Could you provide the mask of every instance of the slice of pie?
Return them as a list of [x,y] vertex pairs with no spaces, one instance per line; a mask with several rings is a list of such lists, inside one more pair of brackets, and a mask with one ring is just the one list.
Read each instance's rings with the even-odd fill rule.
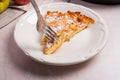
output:
[[43,52],[46,54],[51,54],[53,53],[62,46],[63,43],[70,40],[70,37],[71,39],[74,35],[83,30],[86,28],[87,28],[88,24],[91,24],[89,23],[93,24],[94,22],[95,21],[91,18],[81,14],[80,12],[76,12],[68,11],[63,13],[61,12],[56,11],[52,12],[53,11],[48,11],[45,17],[45,21],[47,25],[53,29],[57,34],[57,35],[58,36],[54,37],[54,41],[52,42],[48,41],[44,36],[41,41],[41,45],[45,45]]

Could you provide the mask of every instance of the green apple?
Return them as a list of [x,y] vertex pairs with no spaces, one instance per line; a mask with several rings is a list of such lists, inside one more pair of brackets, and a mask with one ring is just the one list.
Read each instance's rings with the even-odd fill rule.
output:
[[9,5],[10,0],[0,0],[0,14],[4,11],[6,10]]

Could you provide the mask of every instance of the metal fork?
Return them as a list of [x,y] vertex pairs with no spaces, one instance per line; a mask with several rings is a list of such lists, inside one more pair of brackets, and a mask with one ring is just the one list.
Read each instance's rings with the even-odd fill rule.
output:
[[44,35],[45,38],[51,42],[55,41],[54,40],[54,36],[55,38],[57,36],[56,32],[52,30],[49,26],[47,26],[44,20],[38,7],[35,1],[36,0],[31,0],[31,2],[36,12],[38,19],[36,27],[38,32],[39,32]]

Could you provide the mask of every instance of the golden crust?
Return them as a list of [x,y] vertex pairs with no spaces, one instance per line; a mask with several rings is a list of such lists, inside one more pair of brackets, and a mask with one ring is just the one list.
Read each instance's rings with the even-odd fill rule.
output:
[[[46,15],[46,22],[49,27],[51,27],[54,31],[54,29],[58,29],[58,26],[62,26],[59,28],[61,29],[56,31],[58,35],[59,36],[55,38],[57,39],[51,44],[50,42],[51,45],[49,47],[45,47],[44,49],[44,53],[46,54],[50,54],[54,52],[61,47],[63,43],[70,40],[70,38],[71,38],[76,34],[86,28],[87,28],[87,27],[89,23],[93,24],[94,22],[95,21],[91,18],[81,14],[80,12],[74,12],[68,11],[64,13],[63,13],[56,11],[54,12],[48,11]],[[41,44],[44,45],[48,45],[49,43],[45,37],[43,37],[41,41]]]

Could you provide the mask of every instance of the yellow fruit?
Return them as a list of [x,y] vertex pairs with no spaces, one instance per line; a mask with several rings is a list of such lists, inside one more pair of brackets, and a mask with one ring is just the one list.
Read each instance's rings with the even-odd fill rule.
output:
[[10,0],[0,0],[0,14],[4,11],[6,10],[9,5]]

